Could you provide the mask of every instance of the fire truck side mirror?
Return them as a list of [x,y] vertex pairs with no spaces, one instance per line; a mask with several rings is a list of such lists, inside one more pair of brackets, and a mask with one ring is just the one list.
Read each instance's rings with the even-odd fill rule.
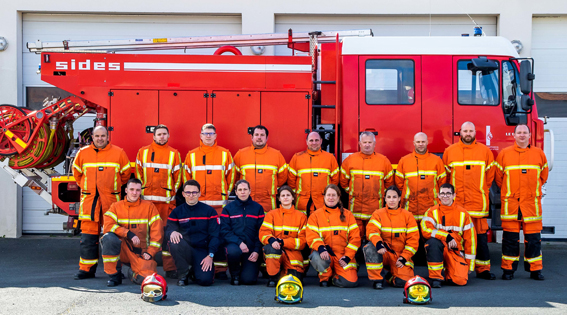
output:
[[521,106],[524,111],[530,111],[533,105],[534,105],[534,101],[529,97],[530,96],[525,94],[521,96]]
[[499,65],[497,61],[487,59],[487,57],[478,57],[480,58],[476,58],[472,59],[472,64],[473,66],[470,70],[474,72],[480,71],[485,72],[494,71],[498,69]]
[[248,127],[247,132],[249,135],[253,135],[254,131],[254,127]]
[[529,60],[523,60],[520,64],[520,88],[522,93],[525,94],[530,94],[532,90],[532,82],[535,78],[535,76],[532,72],[532,66]]

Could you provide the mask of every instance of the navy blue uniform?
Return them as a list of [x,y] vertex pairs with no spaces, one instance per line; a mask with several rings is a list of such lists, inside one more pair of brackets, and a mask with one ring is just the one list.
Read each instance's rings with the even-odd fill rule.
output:
[[[165,236],[169,243],[169,248],[176,265],[178,273],[181,275],[188,272],[191,265],[195,276],[196,282],[201,285],[211,285],[214,280],[214,267],[209,272],[203,272],[200,265],[202,260],[210,253],[216,253],[220,243],[219,233],[220,231],[219,218],[215,209],[199,201],[198,203],[190,207],[186,202],[175,208],[168,217],[166,232]],[[180,233],[183,237],[180,243],[175,244],[170,241],[171,233],[175,231]]]
[[[227,257],[230,272],[232,277],[239,276],[242,284],[254,284],[257,280],[261,258],[262,248],[262,244],[259,239],[259,230],[263,222],[264,216],[264,210],[262,206],[249,198],[245,201],[237,199],[224,207],[221,216],[221,236],[226,244]],[[257,262],[252,262],[248,260],[249,256],[255,251],[259,256]],[[243,253],[239,246],[243,241],[249,249],[249,253]]]

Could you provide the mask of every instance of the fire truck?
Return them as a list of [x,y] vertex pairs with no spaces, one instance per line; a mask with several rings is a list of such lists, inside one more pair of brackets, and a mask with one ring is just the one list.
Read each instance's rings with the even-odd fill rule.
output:
[[[167,124],[171,134],[170,145],[184,154],[199,145],[199,132],[203,123],[213,123],[217,129],[219,144],[235,154],[239,149],[250,145],[250,127],[261,124],[270,129],[269,144],[282,152],[288,162],[295,152],[305,150],[306,132],[319,131],[324,140],[324,149],[334,154],[340,162],[358,150],[359,132],[370,131],[377,135],[376,151],[386,155],[394,165],[403,156],[413,150],[413,134],[422,131],[429,136],[429,152],[441,155],[446,147],[458,141],[460,125],[466,121],[474,121],[477,131],[477,140],[489,146],[495,156],[503,148],[512,144],[514,126],[526,123],[532,130],[532,145],[543,147],[544,125],[538,115],[532,91],[534,61],[529,58],[520,58],[510,41],[502,37],[374,37],[371,30],[313,32],[294,34],[291,30],[286,34],[271,34],[93,41],[27,42],[28,49],[41,55],[40,75],[42,80],[74,95],[61,100],[47,100],[40,111],[8,105],[0,106],[0,145],[1,165],[19,185],[30,187],[52,205],[52,212],[70,216],[65,228],[72,229],[78,213],[80,189],[71,175],[71,161],[78,147],[87,143],[88,132],[82,132],[77,140],[72,127],[73,121],[87,113],[96,113],[95,125],[107,126],[112,143],[124,149],[131,161],[135,161],[137,150],[152,141],[153,126]],[[261,52],[258,46],[285,45],[290,49],[290,56],[243,55],[238,47],[254,47],[253,52]],[[159,54],[137,54],[136,51],[149,50],[207,48],[218,48],[213,55]],[[499,214],[498,189],[492,189],[492,213]],[[53,166],[66,161],[63,175],[54,171]],[[498,214],[491,225],[498,227]]]

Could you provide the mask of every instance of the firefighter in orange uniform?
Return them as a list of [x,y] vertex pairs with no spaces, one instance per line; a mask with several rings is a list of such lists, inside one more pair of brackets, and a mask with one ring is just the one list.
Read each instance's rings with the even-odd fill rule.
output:
[[121,188],[131,175],[129,159],[123,149],[108,143],[108,130],[102,126],[97,126],[93,131],[93,143],[78,152],[73,162],[73,175],[81,190],[81,196],[79,217],[81,232],[79,272],[73,276],[77,280],[95,277],[99,256],[99,241],[100,229],[103,222],[103,214],[108,210],[112,203],[120,201]]
[[327,185],[332,184],[339,185],[339,167],[335,157],[331,154],[321,149],[322,140],[318,132],[310,132],[307,137],[307,150],[295,154],[289,163],[288,184],[297,193],[296,209],[305,213],[309,216],[311,211],[324,207],[323,191]]
[[[181,183],[182,176],[181,169],[182,165],[180,155],[178,151],[168,145],[169,133],[167,126],[163,125],[159,125],[155,127],[153,134],[154,142],[147,146],[141,148],[138,152],[136,160],[136,177],[142,181],[143,188],[142,191],[143,199],[153,202],[159,212],[163,222],[167,222],[170,213],[175,207],[175,195]],[[177,279],[177,274],[174,260],[171,255],[167,250],[167,244],[162,244],[162,252],[163,268],[168,278]]]
[[386,206],[374,212],[368,224],[366,232],[369,242],[363,249],[365,256],[369,279],[374,281],[373,285],[374,289],[383,289],[383,280],[381,272],[385,264],[389,272],[386,277],[388,281],[396,287],[404,287],[405,283],[414,276],[414,266],[412,259],[418,248],[420,236],[416,221],[411,213],[400,207],[401,195],[401,191],[395,186],[391,186],[385,191]]
[[[202,126],[200,135],[201,141],[200,146],[190,151],[187,155],[184,162],[184,182],[194,178],[201,186],[201,195],[199,201],[213,207],[220,216],[222,209],[226,204],[230,193],[233,187],[235,175],[234,165],[231,153],[226,149],[217,145],[216,139],[217,137],[215,125],[208,123]],[[228,265],[226,261],[226,252],[222,242],[218,251],[215,255],[215,270],[217,273],[216,278],[223,280],[228,279],[226,272]]]
[[517,125],[514,134],[515,144],[502,150],[495,161],[496,168],[495,181],[501,189],[501,216],[503,232],[502,245],[502,267],[504,280],[512,280],[518,264],[520,255],[519,232],[523,229],[525,250],[524,259],[524,269],[530,272],[530,278],[537,280],[545,280],[541,272],[543,267],[542,262],[541,237],[542,223],[542,186],[546,183],[549,171],[546,156],[542,150],[529,144],[531,137],[531,133],[529,127],[525,125]]
[[129,264],[129,278],[133,283],[141,284],[145,278],[157,272],[157,264],[154,259],[155,255],[159,252],[163,239],[164,231],[163,222],[157,209],[152,202],[140,199],[142,188],[142,182],[135,178],[129,180],[126,186],[126,199],[112,204],[109,210],[104,213],[104,222],[103,235],[101,239],[104,270],[111,277],[106,286],[115,286],[122,283],[121,263]]
[[489,214],[489,191],[493,181],[495,168],[493,166],[494,156],[490,149],[485,145],[476,141],[476,134],[475,125],[471,122],[464,122],[460,130],[460,141],[448,147],[443,154],[443,160],[448,175],[446,180],[455,187],[456,193],[455,203],[465,208],[471,217],[477,234],[477,245],[475,265],[476,277],[492,281],[496,278],[494,274],[490,272],[490,258],[487,234],[489,227],[486,219]]
[[328,280],[332,279],[332,284],[339,287],[353,287],[357,286],[357,265],[355,261],[355,255],[361,244],[360,233],[359,229],[353,214],[349,211],[345,211],[340,200],[340,190],[338,186],[331,184],[324,189],[324,202],[325,206],[312,213],[308,220],[306,234],[306,242],[313,251],[310,256],[310,263],[319,272],[320,286],[325,287],[329,286]]
[[361,237],[363,244],[366,237],[365,229],[374,211],[383,207],[383,198],[385,189],[390,186],[394,185],[394,172],[388,158],[381,154],[374,152],[376,142],[375,135],[371,132],[365,131],[360,134],[359,143],[361,151],[353,154],[347,157],[342,164],[341,168],[340,181],[341,186],[349,193],[349,209],[355,217],[361,233]]
[[[411,153],[401,158],[397,166],[395,174],[395,181],[397,186],[402,192],[402,198],[401,207],[413,214],[419,229],[421,220],[428,209],[438,203],[438,193],[440,185],[446,182],[446,173],[444,165],[441,159],[436,155],[429,152],[427,148],[428,144],[428,138],[425,133],[419,132],[414,137],[414,152]],[[417,252],[414,257],[414,262],[419,265],[425,265],[426,261],[424,247],[425,241],[423,237],[420,237],[420,243]]]
[[425,214],[421,222],[421,230],[423,235],[427,240],[425,246],[429,272],[429,276],[432,288],[440,288],[443,280],[442,272],[445,268],[445,279],[457,285],[466,285],[468,281],[468,275],[474,270],[476,250],[476,235],[472,221],[466,209],[454,203],[455,195],[454,187],[450,184],[446,183],[441,185],[439,195],[441,203],[430,208]]
[[284,185],[279,190],[279,194],[280,208],[274,210],[267,213],[259,232],[260,241],[265,245],[263,249],[269,276],[268,287],[275,287],[281,272],[282,275],[291,274],[302,280],[304,270],[303,259],[301,251],[305,246],[306,241],[305,234],[307,219],[306,215],[296,210],[293,205],[294,200],[296,197],[291,187]]
[[259,125],[254,128],[251,136],[252,142],[252,146],[239,150],[236,154],[234,158],[237,179],[243,179],[249,182],[251,187],[251,196],[254,201],[262,205],[266,213],[273,209],[276,209],[276,190],[286,182],[288,174],[287,164],[282,154],[277,150],[268,146],[267,143],[269,132],[265,126]]

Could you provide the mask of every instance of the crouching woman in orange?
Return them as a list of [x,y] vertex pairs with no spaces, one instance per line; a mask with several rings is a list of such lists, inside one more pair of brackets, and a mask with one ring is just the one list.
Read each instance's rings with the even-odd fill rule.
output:
[[410,279],[414,276],[412,257],[416,253],[419,243],[419,232],[416,221],[411,213],[404,209],[400,208],[401,192],[396,186],[390,186],[385,192],[386,207],[376,210],[373,214],[366,228],[366,237],[370,242],[363,248],[369,279],[374,281],[373,285],[374,289],[383,289],[383,279],[381,272],[384,266],[389,271],[386,276],[386,280],[396,287],[404,287],[406,281]]
[[307,243],[313,251],[310,256],[310,264],[319,272],[320,286],[325,287],[329,286],[329,282],[332,277],[332,284],[339,287],[353,287],[357,286],[357,265],[355,259],[355,255],[361,244],[360,232],[354,216],[350,211],[344,209],[340,200],[340,191],[337,185],[331,184],[324,189],[324,198],[325,206],[312,213],[309,218],[306,233]]
[[304,271],[303,260],[301,250],[306,246],[305,233],[307,221],[307,216],[293,207],[296,196],[291,187],[284,185],[279,189],[278,198],[281,205],[280,208],[269,211],[266,215],[259,232],[260,241],[265,245],[263,249],[265,257],[267,271],[270,277],[268,283],[268,287],[275,287],[280,274],[284,275],[291,274],[302,280]]

